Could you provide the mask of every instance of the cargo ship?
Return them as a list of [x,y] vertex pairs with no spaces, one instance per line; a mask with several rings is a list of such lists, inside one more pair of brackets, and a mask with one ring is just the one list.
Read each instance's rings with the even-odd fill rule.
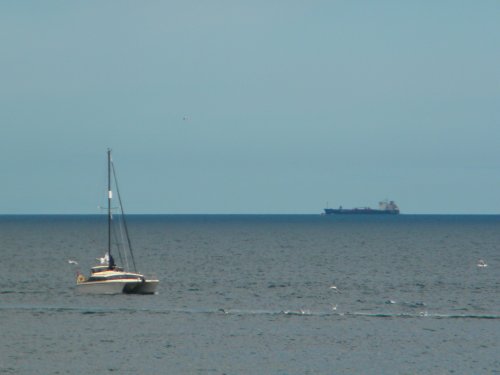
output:
[[383,201],[379,203],[378,209],[374,209],[369,207],[363,207],[346,209],[341,206],[337,209],[329,208],[324,208],[324,214],[328,215],[333,214],[350,214],[373,215],[378,215],[383,214],[396,215],[400,213],[399,208],[394,201]]

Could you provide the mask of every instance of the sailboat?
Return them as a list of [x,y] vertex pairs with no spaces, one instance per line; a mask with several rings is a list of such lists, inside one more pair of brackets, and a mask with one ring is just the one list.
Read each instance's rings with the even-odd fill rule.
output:
[[[94,294],[154,294],[159,283],[159,280],[155,278],[147,278],[142,274],[137,272],[130,239],[127,227],[121,199],[116,178],[116,174],[111,156],[111,150],[107,149],[108,178],[108,205],[107,210],[108,232],[108,246],[107,251],[102,258],[98,258],[99,264],[91,268],[89,277],[77,272],[76,286],[78,292]],[[127,242],[123,247],[121,253],[118,247],[118,254],[122,262],[128,263],[128,259],[124,254],[129,253],[133,266],[133,272],[117,265],[112,254],[112,236],[117,234],[113,229],[112,200],[113,196],[112,185],[112,176],[113,178],[120,208],[121,223],[123,227]]]

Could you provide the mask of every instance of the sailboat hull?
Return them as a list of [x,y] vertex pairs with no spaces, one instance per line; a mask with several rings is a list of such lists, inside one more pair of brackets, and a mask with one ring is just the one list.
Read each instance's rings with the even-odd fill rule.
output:
[[90,281],[78,283],[76,287],[78,292],[84,294],[103,294],[107,295],[120,294],[155,294],[159,281],[157,280],[134,281],[128,280],[109,280],[107,281]]
[[124,293],[137,294],[154,294],[156,293],[156,289],[159,283],[159,280],[145,280],[145,281],[135,285],[134,287],[128,290],[124,290]]

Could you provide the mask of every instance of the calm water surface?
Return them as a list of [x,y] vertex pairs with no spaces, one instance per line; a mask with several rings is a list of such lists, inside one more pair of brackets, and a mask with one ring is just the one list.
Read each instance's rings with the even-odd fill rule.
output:
[[[0,216],[0,374],[81,374],[88,373],[153,374],[500,374],[500,216],[423,216],[401,215],[397,217],[279,216],[130,216],[129,223],[139,271],[160,277],[159,294],[151,296],[86,296],[77,294],[74,287],[77,268],[86,273],[97,257],[102,256],[107,242],[105,216]],[[477,267],[477,259],[484,259],[489,267]],[[78,267],[68,263],[69,259],[78,260]]]

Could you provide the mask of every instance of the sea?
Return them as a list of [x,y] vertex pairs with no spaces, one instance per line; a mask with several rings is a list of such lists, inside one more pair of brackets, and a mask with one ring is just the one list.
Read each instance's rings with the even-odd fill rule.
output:
[[429,374],[500,374],[500,215],[404,215],[397,216],[248,215],[132,215],[127,218],[139,272],[160,278],[160,284],[156,295],[80,295],[75,288],[76,271],[86,273],[104,253],[107,244],[105,215],[40,215],[0,216],[0,374]]

